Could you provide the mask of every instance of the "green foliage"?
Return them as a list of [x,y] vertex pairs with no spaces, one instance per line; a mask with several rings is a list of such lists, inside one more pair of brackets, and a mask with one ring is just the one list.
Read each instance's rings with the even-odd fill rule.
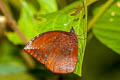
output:
[[[86,35],[82,35],[82,34],[86,33],[86,18],[83,19],[83,17],[85,14],[85,9],[82,2],[80,3],[81,2],[76,2],[72,4],[64,9],[57,12],[46,15],[40,16],[37,18],[42,18],[44,20],[41,24],[41,21],[38,26],[38,33],[41,33],[53,30],[60,30],[67,31],[69,32],[72,26],[74,27],[76,34],[81,35],[80,37],[85,38]],[[86,41],[82,39],[79,39],[79,43],[78,43],[80,48],[79,49],[78,55],[79,53],[79,55],[77,64],[75,72],[76,74],[81,75],[82,64],[83,58],[85,47],[86,44],[85,43]],[[77,7],[79,8],[80,6],[80,12],[79,14],[79,12],[77,14],[75,12],[77,11],[75,10],[79,11],[78,9],[75,9]],[[76,15],[74,16],[70,16],[74,14],[76,14]]]
[[39,13],[41,14],[45,14],[57,11],[57,5],[56,0],[38,0],[38,1],[40,5],[40,9]]
[[[118,4],[120,0],[116,0],[105,12],[95,24],[93,30],[94,34],[100,41],[113,50],[120,54],[120,46],[119,48],[120,40],[120,36],[119,38],[120,34],[120,26],[119,28],[120,24],[120,19],[117,17],[120,17],[120,6]],[[100,7],[99,11],[101,9]]]
[[22,73],[26,71],[26,68],[23,66],[14,65],[6,64],[0,64],[0,75],[6,75],[18,73]]
[[[33,17],[34,17],[34,13],[36,12],[36,8],[35,10],[34,8],[31,4],[27,3],[24,1],[22,1],[22,6],[21,11],[20,18],[18,22],[18,24],[19,28],[23,31],[21,32],[25,32],[24,33],[28,39],[29,39],[33,38],[30,36],[33,35],[35,36],[36,32],[34,31],[36,31],[35,26],[37,24]],[[8,32],[7,35],[9,40],[13,42],[15,44],[24,44],[24,43],[21,38],[16,34],[18,33],[12,32]]]
[[[72,27],[73,26],[75,30],[76,34],[81,35],[80,37],[85,38],[86,34],[83,33],[86,33],[86,18],[88,17],[83,18],[85,15],[86,17],[85,9],[85,5],[84,3],[79,1],[74,3],[67,7],[59,11],[53,13],[49,13],[49,10],[48,13],[50,14],[47,14],[41,15],[41,13],[36,15],[38,16],[36,17],[34,17],[34,13],[36,12],[34,8],[35,7],[33,7],[29,4],[23,1],[22,4],[23,8],[22,6],[21,16],[19,20],[18,24],[22,32],[24,32],[24,33],[30,41],[33,37],[34,37],[41,33],[54,30],[60,30],[67,31],[69,32]],[[78,55],[78,60],[76,68],[75,73],[81,76],[82,63],[83,59],[84,53],[86,42],[85,40],[80,38],[78,43],[80,48],[79,49],[79,53],[78,51],[79,57]],[[7,34],[9,39],[10,40],[14,43],[17,44],[21,44],[23,43],[19,37],[17,37],[16,33],[9,33]],[[34,19],[36,18],[37,20]],[[44,11],[44,8],[43,9]]]
[[[81,80],[79,79],[83,72],[83,79],[88,80],[99,80],[103,79],[108,80],[119,80],[119,72],[120,72],[118,68],[119,67],[120,51],[120,46],[119,48],[120,40],[120,27],[119,29],[120,23],[120,0],[17,0],[4,0],[4,2],[6,6],[10,12],[17,22],[17,24],[19,28],[24,35],[29,40],[33,39],[36,36],[42,33],[50,31],[59,30],[65,31],[69,32],[73,25],[75,32],[78,36],[78,44],[79,48],[78,55],[78,59],[75,71],[67,77],[64,73],[65,80],[74,78],[73,79],[75,80],[75,76],[79,76],[77,79]],[[7,32],[9,31],[5,32],[8,39],[9,40],[5,40],[0,37],[0,52],[1,50],[0,59],[0,79],[5,80],[17,80],[15,79],[29,80],[27,79],[34,80],[38,79],[42,80],[46,79],[47,80],[58,80],[60,75],[55,75],[42,68],[40,63],[36,66],[41,69],[39,69],[33,70],[28,72],[29,68],[27,69],[25,65],[24,61],[22,57],[25,57],[22,55],[20,55],[19,49],[23,49],[23,48],[25,44],[18,34],[15,31],[11,32]],[[87,36],[87,16],[88,18],[88,39]],[[85,52],[86,43],[86,39],[87,37],[88,44],[86,49],[86,53]],[[83,61],[84,53],[86,54],[84,62]],[[88,17],[87,14],[87,6],[88,8]],[[0,28],[1,26],[1,21],[0,23]],[[83,71],[82,70],[82,65],[83,67]],[[36,59],[36,63],[37,65],[37,61]],[[17,78],[21,76],[21,78]],[[91,3],[96,2],[93,4]],[[108,2],[108,4],[105,3]]]
[[[38,21],[35,20],[35,15],[37,12],[37,8],[33,7],[35,6],[33,5],[29,2],[27,2],[23,0],[21,4],[22,4],[21,9],[20,17],[18,21],[18,25],[20,29],[25,35],[29,40],[30,40],[37,35],[37,31],[36,33],[37,29]],[[13,42],[15,44],[24,44],[24,43],[21,38],[16,34],[18,33],[12,32],[8,32],[7,35],[9,40]],[[46,6],[52,9],[48,10],[50,9],[44,9],[44,7],[40,7],[42,8],[39,10],[43,10],[39,12],[47,13],[52,12],[57,10],[57,7],[53,6],[55,5],[55,1],[54,0],[50,3],[52,4],[47,4],[49,1],[48,2],[44,2],[45,5],[45,3],[48,5]],[[39,0],[40,3],[42,0]]]
[[1,55],[0,60],[0,75],[6,75],[18,73],[25,72],[26,70],[25,66],[23,65],[21,60],[22,59],[18,58],[18,53],[17,55],[18,51],[18,48],[17,48],[9,43],[9,42],[6,41],[8,40],[6,40],[2,41],[2,43],[0,45],[1,45],[0,48],[1,53],[0,57]]
[[82,78],[85,80],[119,80],[120,78],[120,67],[119,69],[120,65],[119,66],[120,62],[119,64],[120,58],[120,56],[113,51],[109,48],[104,45],[94,36],[90,41],[89,39],[89,42],[86,47],[85,55],[83,63],[83,71],[82,71],[83,73]]

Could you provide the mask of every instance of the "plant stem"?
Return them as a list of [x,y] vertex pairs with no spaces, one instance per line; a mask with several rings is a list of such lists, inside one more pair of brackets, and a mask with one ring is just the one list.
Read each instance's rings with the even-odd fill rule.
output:
[[87,6],[88,6],[97,1],[99,0],[87,0]]
[[101,16],[106,10],[109,6],[110,8],[110,5],[116,0],[108,0],[100,9],[98,13],[91,19],[88,25],[88,33],[90,31],[95,23]]
[[7,19],[10,26],[21,38],[26,44],[28,41],[21,31],[20,30],[17,25],[15,20],[13,18],[5,7],[3,3],[3,0],[0,0],[0,8],[2,12],[5,16]]
[[[8,11],[5,7],[2,0],[0,0],[0,6],[1,10],[5,16],[7,20],[10,25],[10,26],[21,38],[26,44],[28,41],[21,31],[20,30],[17,25],[16,22],[12,17]],[[33,69],[34,67],[35,69],[35,63],[33,59],[27,54],[20,53],[20,54],[26,62],[28,65],[28,67]]]

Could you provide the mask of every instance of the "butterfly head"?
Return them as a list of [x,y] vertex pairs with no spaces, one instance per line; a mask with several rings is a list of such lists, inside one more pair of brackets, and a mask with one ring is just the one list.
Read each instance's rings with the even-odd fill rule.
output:
[[70,33],[73,39],[78,43],[78,41],[77,37],[78,37],[76,33],[75,35],[75,31],[73,27],[72,27],[70,31]]

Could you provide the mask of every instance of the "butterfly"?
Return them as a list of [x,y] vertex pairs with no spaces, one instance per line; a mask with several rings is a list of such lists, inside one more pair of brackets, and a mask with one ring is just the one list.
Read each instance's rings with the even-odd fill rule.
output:
[[76,36],[75,31],[73,27],[72,28],[70,31],[71,32],[59,31],[51,31],[43,33],[37,36],[33,39],[27,43],[28,44],[24,47],[24,51],[28,53],[38,60],[39,62],[43,64],[51,71],[55,73],[72,73],[75,69],[77,61],[78,55],[78,43],[77,34]]

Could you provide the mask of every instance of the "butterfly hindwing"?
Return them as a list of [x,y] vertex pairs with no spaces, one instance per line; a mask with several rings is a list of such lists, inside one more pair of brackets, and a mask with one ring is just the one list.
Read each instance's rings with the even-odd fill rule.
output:
[[78,53],[78,48],[77,43],[72,39],[73,38],[68,36],[70,35],[64,34],[59,35],[63,37],[58,37],[55,41],[53,45],[54,45],[55,49],[51,51],[50,55],[49,55],[47,63],[45,64],[47,68],[53,72],[58,73],[70,73],[74,71],[76,65]]

